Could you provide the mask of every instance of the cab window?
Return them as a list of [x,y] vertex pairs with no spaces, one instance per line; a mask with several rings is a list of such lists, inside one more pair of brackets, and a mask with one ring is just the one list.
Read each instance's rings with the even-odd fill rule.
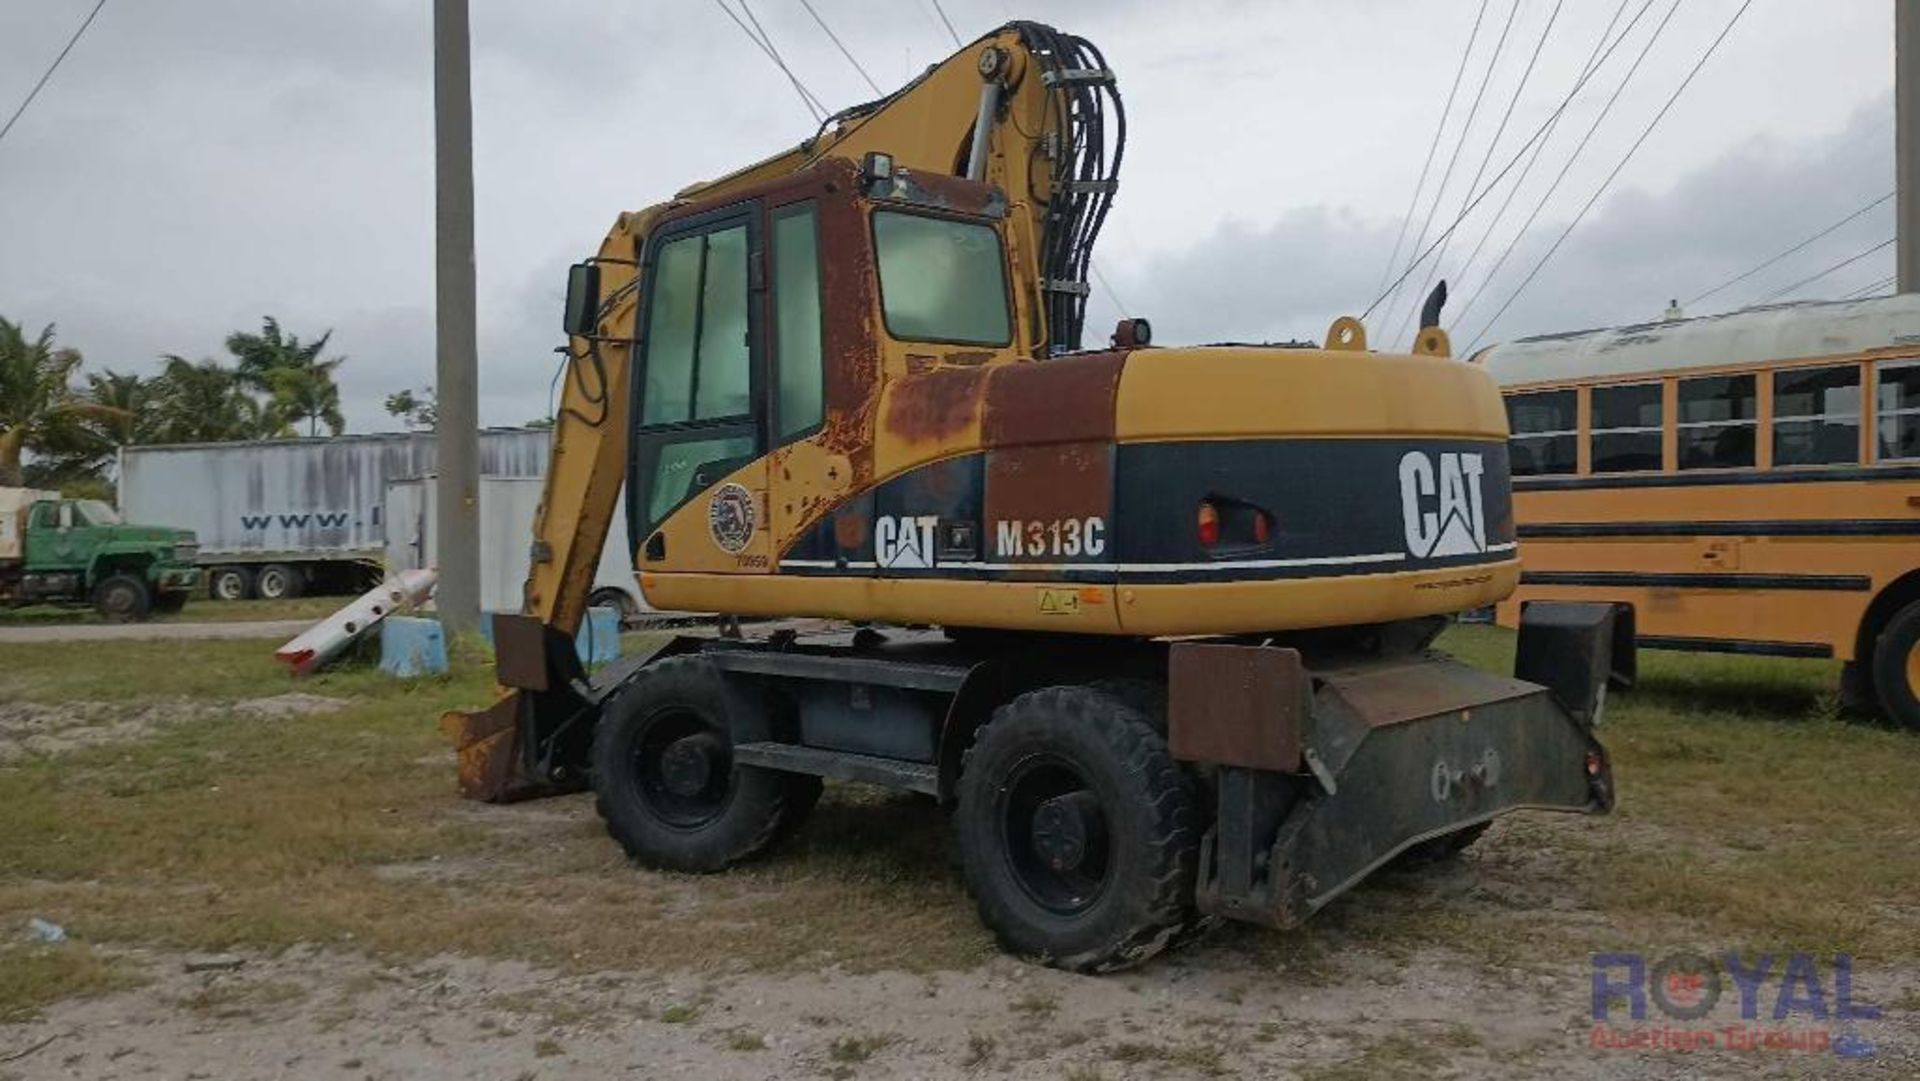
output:
[[778,438],[783,443],[820,424],[823,417],[823,386],[821,292],[815,204],[809,202],[775,210],[772,216],[772,262],[776,380],[777,393],[775,415]]
[[746,226],[742,225],[672,241],[662,246],[653,267],[641,423],[645,425],[671,424],[747,415],[750,411],[750,352],[748,339]]
[[1012,341],[1004,261],[998,234],[989,225],[893,211],[876,211],[872,220],[884,319],[889,334],[897,340],[1004,346]]

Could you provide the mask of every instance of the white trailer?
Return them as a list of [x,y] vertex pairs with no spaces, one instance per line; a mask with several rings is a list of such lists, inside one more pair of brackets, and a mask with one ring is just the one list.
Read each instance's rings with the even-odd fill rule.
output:
[[[545,484],[542,477],[481,477],[478,509],[480,544],[480,606],[484,612],[521,613],[534,533],[533,524]],[[390,481],[386,490],[384,517],[387,524],[385,559],[390,571],[431,568],[436,565],[435,525],[436,487],[430,476]],[[628,537],[623,491],[597,569],[589,606],[615,609],[626,623],[652,611],[638,589]]]
[[[432,473],[435,441],[430,433],[394,433],[327,438],[126,447],[119,456],[119,506],[127,520],[192,530],[200,540],[196,562],[206,569],[210,595],[222,599],[293,596],[310,588],[346,592],[365,588],[386,552],[383,499],[390,481]],[[482,475],[538,478],[545,475],[552,433],[542,429],[484,429],[480,442]]]

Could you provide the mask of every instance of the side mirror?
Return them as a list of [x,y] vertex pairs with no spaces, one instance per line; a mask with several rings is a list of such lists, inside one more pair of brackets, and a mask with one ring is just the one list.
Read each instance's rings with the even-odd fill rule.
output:
[[600,302],[599,266],[591,261],[573,264],[569,269],[562,329],[570,336],[589,337],[597,333]]

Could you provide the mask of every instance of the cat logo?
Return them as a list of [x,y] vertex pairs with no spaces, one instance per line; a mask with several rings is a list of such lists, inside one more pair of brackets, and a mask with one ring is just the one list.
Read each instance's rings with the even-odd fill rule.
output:
[[918,569],[931,568],[937,565],[935,542],[938,517],[933,515],[895,517],[883,515],[875,521],[875,545],[876,561],[880,567]]
[[1399,471],[1405,538],[1408,551],[1414,558],[1437,558],[1481,553],[1487,550],[1482,494],[1483,458],[1481,454],[1446,452],[1433,456],[1421,451],[1408,451],[1401,459]]

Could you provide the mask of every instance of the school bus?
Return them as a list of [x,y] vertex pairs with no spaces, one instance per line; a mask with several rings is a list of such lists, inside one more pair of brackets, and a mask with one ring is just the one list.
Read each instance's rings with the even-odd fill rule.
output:
[[1537,599],[1611,600],[1631,607],[1641,648],[1839,659],[1847,698],[1872,698],[1894,720],[1920,729],[1920,294],[1859,301],[1786,304],[1714,316],[1541,336],[1488,347],[1473,357],[1502,383],[1510,422],[1514,509],[1523,569],[1518,590],[1495,610],[1498,622],[1515,626],[1521,605]]

